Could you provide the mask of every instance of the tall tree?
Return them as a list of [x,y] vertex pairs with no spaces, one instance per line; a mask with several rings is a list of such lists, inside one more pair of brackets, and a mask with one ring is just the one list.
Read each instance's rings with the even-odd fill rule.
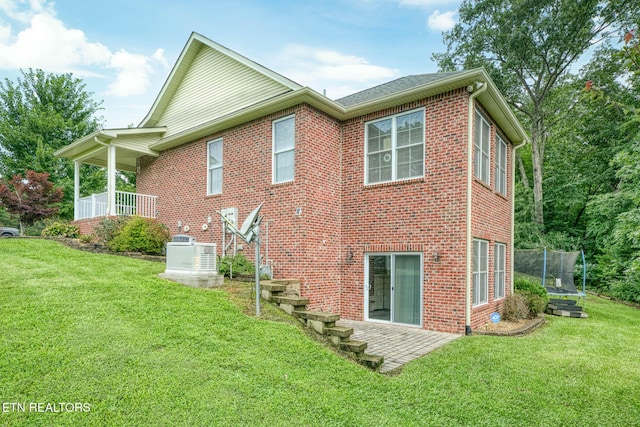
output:
[[16,175],[9,181],[0,183],[0,202],[6,209],[10,213],[18,217],[20,226],[20,235],[24,234],[24,225],[32,225],[37,221],[54,216],[58,211],[58,207],[55,205],[63,199],[63,192],[61,188],[57,188],[48,179],[50,174],[46,173],[38,173],[31,170],[27,170],[24,177],[20,175]]
[[464,0],[459,11],[460,20],[454,28],[443,35],[447,51],[433,56],[443,71],[459,68],[485,67],[531,132],[531,156],[534,206],[532,219],[544,229],[543,171],[545,152],[550,127],[559,120],[569,107],[553,102],[555,92],[564,80],[571,67],[591,46],[618,29],[617,24],[630,22],[636,2],[629,0]]
[[[94,101],[91,93],[87,91],[85,83],[69,74],[48,74],[41,70],[23,70],[15,82],[6,79],[0,83],[0,176],[9,177],[18,174],[24,174],[26,170],[35,170],[49,173],[51,181],[65,189],[65,205],[62,209],[63,216],[68,216],[72,213],[73,200],[73,166],[70,161],[54,157],[53,153],[60,148],[67,145],[83,136],[101,128],[104,119],[96,115],[101,109],[101,103]],[[93,168],[83,165],[82,174],[87,179],[81,179],[81,184],[97,186],[87,192],[101,191],[104,184],[101,179],[94,178],[105,174]]]

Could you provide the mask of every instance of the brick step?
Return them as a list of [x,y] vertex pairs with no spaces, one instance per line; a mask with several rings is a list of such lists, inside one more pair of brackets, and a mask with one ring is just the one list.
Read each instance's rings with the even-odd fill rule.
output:
[[382,356],[373,355],[367,354],[363,354],[362,356],[358,357],[357,361],[364,366],[375,371],[376,371],[383,365],[384,361],[384,357]]
[[558,310],[547,308],[547,313],[550,314],[558,316],[576,318],[588,318],[588,317],[587,313],[580,311]]
[[570,305],[564,304],[553,304],[549,303],[548,306],[549,309],[556,310],[577,311],[582,311],[582,306],[580,306],[573,304],[574,305],[568,304]]

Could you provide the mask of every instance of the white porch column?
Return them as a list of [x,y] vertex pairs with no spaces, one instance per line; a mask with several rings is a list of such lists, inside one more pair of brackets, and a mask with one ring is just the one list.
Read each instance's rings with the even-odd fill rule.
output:
[[80,205],[79,207],[80,199],[80,166],[82,164],[78,161],[74,161],[74,220],[79,220],[79,215]]
[[116,147],[113,145],[109,145],[107,148],[107,209],[106,216],[116,215]]

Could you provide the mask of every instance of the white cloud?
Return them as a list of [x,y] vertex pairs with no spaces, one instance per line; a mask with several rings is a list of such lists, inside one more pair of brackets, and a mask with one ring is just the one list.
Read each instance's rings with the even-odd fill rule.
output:
[[455,16],[457,11],[446,11],[442,13],[438,10],[435,10],[428,18],[427,23],[428,27],[432,30],[437,31],[447,31],[454,27],[456,23]]
[[399,70],[372,64],[364,58],[326,49],[316,48],[298,44],[291,44],[284,47],[276,57],[274,67],[286,76],[302,85],[311,87],[320,92],[326,89],[329,97],[338,98],[392,79],[398,76]]
[[167,58],[164,58],[164,49],[157,49],[151,57],[142,55],[132,54],[124,50],[120,50],[111,57],[109,67],[119,70],[116,80],[110,84],[107,93],[109,95],[121,97],[144,94],[151,85],[150,76],[154,71],[153,62],[158,62],[168,68]]
[[[10,19],[11,23],[0,22],[0,69],[40,68],[48,72],[70,72],[83,77],[101,77],[110,82],[107,94],[118,96],[139,95],[150,87],[150,76],[158,65],[169,68],[162,49],[158,49],[150,56],[128,53],[124,48],[114,54],[105,44],[90,41],[82,30],[69,28],[55,15],[54,3],[43,0],[0,0],[0,18]],[[21,28],[15,35],[11,24],[14,24]]]

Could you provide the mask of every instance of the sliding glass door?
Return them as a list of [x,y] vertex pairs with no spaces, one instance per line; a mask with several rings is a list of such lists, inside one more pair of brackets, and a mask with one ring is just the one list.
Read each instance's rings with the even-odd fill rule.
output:
[[368,254],[366,258],[366,274],[365,301],[366,319],[413,325],[421,325],[421,310],[422,258],[420,254]]

